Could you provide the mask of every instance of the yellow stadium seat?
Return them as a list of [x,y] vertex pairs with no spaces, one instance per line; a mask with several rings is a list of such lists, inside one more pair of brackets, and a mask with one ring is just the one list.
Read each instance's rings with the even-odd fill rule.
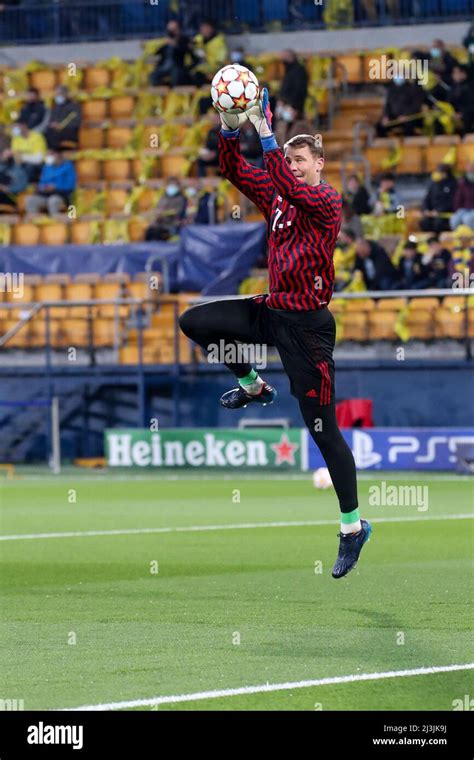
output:
[[336,314],[345,313],[346,303],[347,302],[342,299],[332,299],[330,305],[330,311],[334,314]]
[[465,297],[459,296],[448,296],[443,299],[442,304],[442,309],[450,310],[456,312],[464,310],[466,305],[466,301]]
[[129,238],[131,242],[139,242],[145,240],[145,233],[147,228],[150,224],[145,220],[140,218],[136,218],[129,221],[128,228]]
[[408,329],[410,338],[425,340],[429,340],[433,338],[434,334],[434,330],[433,311],[429,309],[416,308],[408,311],[405,318],[405,325]]
[[109,114],[112,121],[115,121],[133,118],[135,105],[135,98],[130,95],[123,95],[121,96],[116,96],[111,98],[109,102]]
[[160,157],[160,166],[162,177],[179,176],[184,176],[188,173],[189,165],[189,160],[181,154],[177,155],[170,154]]
[[94,242],[94,232],[96,224],[95,222],[83,220],[85,221],[76,221],[71,225],[70,234],[70,242],[77,245],[82,245],[89,244]]
[[156,205],[156,191],[151,188],[145,188],[143,192],[140,195],[137,201],[137,208],[139,212],[144,212],[154,208]]
[[[69,301],[86,300],[91,300],[94,296],[94,289],[91,283],[83,283],[73,282],[75,283],[70,283],[65,286],[65,299]],[[88,316],[89,310],[88,306],[69,306],[67,310],[67,316],[74,319],[83,318]]]
[[345,314],[343,320],[343,339],[345,340],[366,341],[368,337],[368,312],[363,312],[359,313],[354,311],[348,314]]
[[440,135],[434,137],[432,143],[427,147],[426,158],[426,170],[429,172],[433,172],[441,162],[442,163],[451,147],[460,145],[460,137],[457,135]]
[[79,134],[79,145],[80,149],[102,149],[104,142],[104,130],[98,127],[81,127]]
[[[112,300],[124,298],[122,284],[118,282],[98,282],[95,288],[95,298],[99,300]],[[105,317],[114,318],[116,311],[116,306],[113,304],[105,304],[97,306],[97,312],[100,317]],[[125,316],[128,312],[128,308],[125,304],[118,307],[118,312],[120,316]]]
[[429,138],[421,136],[405,138],[401,147],[401,158],[396,167],[396,172],[400,174],[422,174],[425,170],[426,151],[429,145]]
[[109,128],[107,132],[107,147],[114,149],[121,149],[129,146],[132,138],[132,130],[128,127],[119,127],[115,126]]
[[473,162],[474,160],[474,134],[470,133],[465,135],[462,142],[458,145],[457,150],[457,168],[463,171],[465,168],[465,166],[468,161]]
[[435,297],[416,297],[409,300],[409,304],[408,304],[410,311],[418,309],[430,311],[437,309],[439,306],[439,299]]
[[[64,299],[63,286],[59,283],[51,283],[41,282],[36,287],[36,298],[38,302],[53,301],[60,301]],[[59,319],[64,317],[65,312],[63,308],[58,306],[58,307],[50,307],[50,317]]]
[[90,123],[101,122],[107,118],[108,102],[104,99],[94,99],[93,98],[83,101],[81,106],[82,112],[82,118],[84,123]]
[[115,335],[115,324],[113,319],[95,319],[93,323],[93,342],[96,347],[110,347],[114,345]]
[[86,348],[89,344],[89,325],[87,319],[73,318],[68,318],[63,321],[61,326],[62,330],[61,339],[62,346],[71,346],[77,348]]
[[44,245],[65,245],[68,241],[68,234],[69,228],[67,224],[63,222],[57,222],[41,226],[40,243]]
[[107,215],[119,214],[124,212],[124,208],[128,198],[128,191],[121,188],[109,188],[106,193],[105,206],[105,210]]
[[16,223],[13,229],[13,243],[16,245],[25,245],[30,246],[39,244],[40,234],[40,229],[38,226],[31,223],[24,222]]
[[53,92],[57,84],[57,73],[53,70],[39,70],[30,72],[29,76],[30,86],[38,89],[43,94],[46,92]]
[[83,82],[84,89],[91,91],[103,87],[108,87],[111,79],[111,74],[108,69],[94,66],[86,68],[84,75]]
[[377,303],[377,311],[380,312],[386,311],[393,312],[397,312],[406,306],[406,298],[380,298]]
[[76,170],[79,184],[82,184],[90,182],[97,182],[101,177],[101,162],[93,158],[82,158],[77,160],[76,165]]
[[336,68],[336,78],[342,81],[346,81],[350,84],[360,84],[363,80],[363,56],[356,53],[355,54],[337,55],[336,62],[342,69],[343,73],[340,73],[340,69]]
[[376,174],[380,172],[382,163],[389,155],[397,143],[392,138],[378,138],[373,141],[371,145],[367,147],[364,154],[370,165],[371,174]]
[[371,298],[361,299],[347,299],[346,312],[350,313],[357,312],[370,312],[374,310],[376,306],[376,302]]
[[130,161],[127,159],[111,159],[103,162],[103,173],[104,177],[107,181],[112,182],[128,180],[130,176]]
[[[379,310],[368,314],[368,320],[369,340],[397,340],[397,334],[395,330],[395,325],[398,314],[397,311]],[[344,337],[346,337],[346,331],[344,328]]]
[[[31,337],[31,326],[29,322],[23,325],[14,335],[13,334],[3,346],[8,349],[26,348],[30,345]],[[18,320],[14,319],[9,319],[4,321],[3,326],[3,334],[6,334],[7,332],[18,324]]]
[[435,336],[438,338],[448,338],[460,340],[465,337],[466,324],[465,323],[465,315],[461,312],[456,313],[445,309],[439,309],[435,315]]

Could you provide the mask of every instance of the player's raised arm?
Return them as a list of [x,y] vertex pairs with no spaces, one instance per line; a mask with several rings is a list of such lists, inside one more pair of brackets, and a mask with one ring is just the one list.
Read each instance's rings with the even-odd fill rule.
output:
[[219,164],[221,172],[224,176],[258,207],[265,217],[270,216],[272,200],[275,189],[267,171],[254,166],[246,161],[240,152],[239,131],[240,124],[247,119],[246,114],[231,114],[219,112],[221,120],[221,132],[219,138]]
[[[263,90],[261,100],[258,105],[248,111],[247,116],[254,125],[260,137],[264,154],[267,171],[275,188],[283,198],[304,212],[315,216],[323,226],[332,226],[340,220],[342,205],[342,199],[339,193],[331,187],[319,181],[324,162],[321,137],[308,135],[295,137],[288,143],[294,143],[290,155],[286,156],[279,147],[271,129],[271,112],[269,108],[267,91]],[[297,144],[300,137],[305,137],[310,150],[300,150],[306,146]]]

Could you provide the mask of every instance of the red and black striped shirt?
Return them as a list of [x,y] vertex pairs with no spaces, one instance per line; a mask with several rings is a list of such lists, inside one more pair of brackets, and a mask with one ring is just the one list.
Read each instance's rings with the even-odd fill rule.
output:
[[333,254],[341,223],[342,197],[335,189],[323,181],[316,187],[297,181],[279,148],[265,152],[265,171],[250,164],[241,156],[239,137],[224,137],[221,132],[219,139],[219,160],[221,173],[259,208],[265,217],[267,224],[269,281],[270,294],[265,302],[269,307],[294,311],[305,311],[316,310],[327,305],[332,298],[334,277]]

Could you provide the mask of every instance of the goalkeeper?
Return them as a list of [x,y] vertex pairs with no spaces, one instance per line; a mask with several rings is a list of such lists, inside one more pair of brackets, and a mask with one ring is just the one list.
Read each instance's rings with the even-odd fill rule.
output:
[[[297,135],[286,143],[283,151],[278,147],[271,128],[272,116],[268,101],[268,92],[264,88],[258,105],[241,114],[220,113],[219,160],[221,173],[258,207],[266,218],[268,242],[269,294],[242,299],[229,299],[201,304],[188,309],[180,318],[180,327],[187,336],[208,351],[209,344],[234,343],[268,344],[276,347],[290,381],[291,392],[297,399],[305,423],[326,462],[340,504],[341,520],[339,550],[332,574],[334,578],[343,577],[356,566],[361,550],[371,533],[371,525],[359,516],[355,462],[352,453],[337,425],[335,411],[334,366],[335,320],[327,307],[332,295],[334,278],[333,253],[340,228],[342,199],[339,193],[321,179],[324,161],[321,135]],[[250,403],[269,404],[276,398],[276,392],[249,364],[226,361],[226,365],[237,379],[239,385],[222,396],[221,405],[231,409],[242,408]],[[243,159],[239,145],[239,127],[248,117],[261,139],[266,170],[252,166]]]

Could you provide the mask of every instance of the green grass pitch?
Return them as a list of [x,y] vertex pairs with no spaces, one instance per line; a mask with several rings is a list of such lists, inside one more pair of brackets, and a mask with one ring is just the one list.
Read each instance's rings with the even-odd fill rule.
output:
[[[82,473],[71,469],[56,477],[23,469],[15,479],[0,481],[2,536],[30,535],[34,537],[0,541],[2,588],[2,699],[23,699],[25,709],[47,709],[127,703],[127,709],[192,710],[453,710],[453,702],[473,693],[472,670],[306,686],[305,681],[471,663],[472,555],[472,481],[464,478],[408,474],[366,474],[359,483],[363,516],[374,520],[372,539],[363,551],[358,567],[345,579],[335,581],[330,574],[337,550],[338,512],[334,491],[315,491],[309,474],[298,478],[248,475],[238,472],[203,477],[180,474],[165,477],[154,473]],[[367,506],[370,486],[384,479],[391,484],[421,484],[428,487],[429,507],[424,513],[412,506]],[[263,685],[299,683],[299,687],[262,691]],[[37,534],[87,532],[105,534],[41,537]],[[135,701],[169,696],[169,701],[134,705]],[[225,693],[243,687],[261,687],[242,694]],[[280,525],[319,520],[322,525]],[[181,703],[172,696],[196,695]],[[170,529],[147,533],[142,529]],[[277,523],[259,528],[255,523]]]

